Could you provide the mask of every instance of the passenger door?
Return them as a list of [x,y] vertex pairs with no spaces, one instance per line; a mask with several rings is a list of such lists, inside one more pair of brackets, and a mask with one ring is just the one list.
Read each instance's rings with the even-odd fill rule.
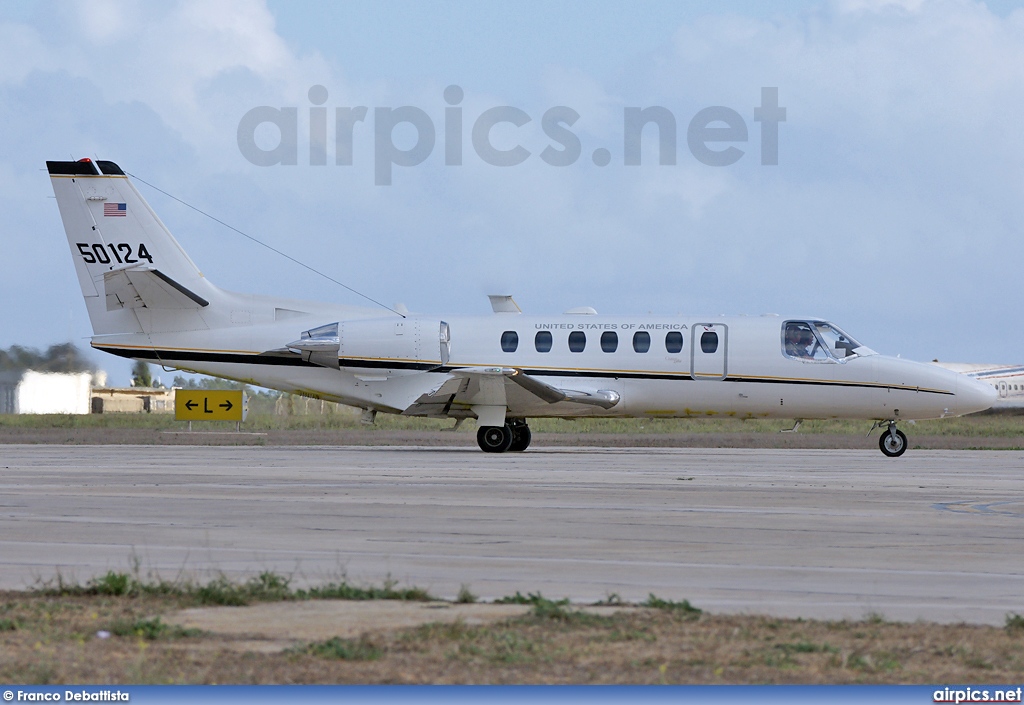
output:
[[696,380],[721,380],[726,378],[727,371],[728,328],[725,324],[704,323],[697,323],[692,326],[692,337],[690,349],[691,357],[691,377]]

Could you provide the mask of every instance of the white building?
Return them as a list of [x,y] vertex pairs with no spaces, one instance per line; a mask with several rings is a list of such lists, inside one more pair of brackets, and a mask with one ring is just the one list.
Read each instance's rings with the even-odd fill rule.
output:
[[55,373],[31,371],[7,373],[0,376],[0,413],[43,414],[90,414],[91,389],[95,376],[99,384],[105,383],[105,374],[85,372],[79,373]]

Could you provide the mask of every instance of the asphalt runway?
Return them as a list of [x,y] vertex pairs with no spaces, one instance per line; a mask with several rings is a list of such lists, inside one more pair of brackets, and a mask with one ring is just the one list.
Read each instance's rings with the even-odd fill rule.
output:
[[0,588],[21,589],[58,575],[82,581],[108,570],[129,570],[131,557],[166,578],[248,577],[266,569],[291,574],[297,585],[347,577],[351,582],[380,584],[387,577],[453,598],[463,583],[483,598],[540,591],[547,597],[591,602],[613,595],[640,601],[650,594],[690,602],[713,613],[754,613],[811,618],[858,619],[874,613],[889,619],[1002,624],[1008,612],[1024,613],[1024,451],[911,451],[894,461],[875,451],[711,449],[536,448],[521,454],[488,455],[464,448],[382,447],[256,447],[0,445]]

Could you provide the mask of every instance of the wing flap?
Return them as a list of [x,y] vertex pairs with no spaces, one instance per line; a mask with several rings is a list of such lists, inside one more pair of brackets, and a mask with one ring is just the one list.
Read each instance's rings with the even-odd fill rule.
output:
[[490,367],[486,368],[460,368],[452,370],[449,377],[433,391],[424,394],[404,413],[415,414],[434,412],[428,415],[449,415],[454,405],[461,410],[471,409],[477,414],[478,410],[504,408],[509,405],[510,397],[514,400],[517,390],[521,396],[523,391],[548,404],[567,402],[597,406],[608,410],[618,404],[620,397],[618,392],[610,390],[595,390],[591,391],[562,389],[549,384],[517,368]]

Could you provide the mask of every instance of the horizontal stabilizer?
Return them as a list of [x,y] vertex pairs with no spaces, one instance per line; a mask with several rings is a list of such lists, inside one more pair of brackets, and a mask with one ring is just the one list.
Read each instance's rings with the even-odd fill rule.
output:
[[124,308],[176,309],[198,309],[208,306],[209,302],[164,274],[155,268],[141,266],[125,268],[108,272],[103,275],[107,310],[112,311]]

